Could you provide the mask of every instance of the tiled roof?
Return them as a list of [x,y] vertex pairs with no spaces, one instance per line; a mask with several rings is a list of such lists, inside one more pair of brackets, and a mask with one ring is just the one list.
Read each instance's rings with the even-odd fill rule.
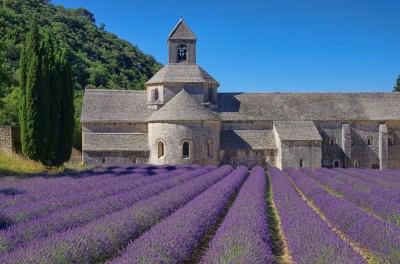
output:
[[85,91],[82,110],[81,119],[82,122],[102,122],[111,121],[142,122],[151,115],[154,110],[148,109],[147,106],[147,99],[146,91],[111,90],[93,90],[89,89]]
[[178,39],[191,40],[195,40],[196,38],[196,37],[189,27],[187,25],[182,18],[181,18],[173,29],[170,33],[168,37],[170,39]]
[[272,149],[276,149],[276,145],[274,137],[272,130],[228,130],[224,131],[221,131],[220,135],[221,145],[221,149],[250,149],[259,150]]
[[212,120],[220,120],[216,113],[213,112],[203,106],[193,98],[183,89],[156,112],[153,113],[147,120],[148,122],[165,121],[189,121]]
[[196,64],[190,64],[170,63],[165,66],[154,75],[150,80],[145,83],[148,85],[160,84],[167,83],[210,83],[218,86],[220,84],[216,80],[203,69]]
[[274,126],[279,136],[280,140],[285,141],[311,140],[318,140],[316,141],[322,140],[321,136],[318,131],[313,121],[275,121]]
[[222,120],[295,120],[333,121],[336,120],[400,120],[400,93],[218,93],[218,110]]

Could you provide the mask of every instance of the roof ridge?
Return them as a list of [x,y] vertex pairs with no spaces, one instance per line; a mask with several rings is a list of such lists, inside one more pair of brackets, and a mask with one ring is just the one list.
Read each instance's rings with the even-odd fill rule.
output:
[[88,92],[128,92],[132,93],[136,92],[137,93],[142,93],[147,91],[145,90],[134,90],[118,89],[86,89],[83,91]]

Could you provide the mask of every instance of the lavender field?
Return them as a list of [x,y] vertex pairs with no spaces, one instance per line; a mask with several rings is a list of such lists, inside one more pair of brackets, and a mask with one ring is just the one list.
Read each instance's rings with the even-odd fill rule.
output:
[[220,167],[180,166],[142,166],[100,168],[78,173],[53,177],[39,176],[25,179],[9,177],[0,177],[0,263],[114,263],[202,263],[206,264],[251,263],[322,263],[400,263],[400,171],[391,170],[329,169],[283,169],[271,168],[267,171],[257,166],[250,168],[242,166],[236,168],[226,165]]

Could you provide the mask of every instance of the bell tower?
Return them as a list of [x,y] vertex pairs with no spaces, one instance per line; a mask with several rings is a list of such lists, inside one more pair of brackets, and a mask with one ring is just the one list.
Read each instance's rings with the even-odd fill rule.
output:
[[179,63],[192,64],[196,64],[196,37],[194,34],[186,24],[182,18],[181,18],[171,32],[168,37],[169,63]]

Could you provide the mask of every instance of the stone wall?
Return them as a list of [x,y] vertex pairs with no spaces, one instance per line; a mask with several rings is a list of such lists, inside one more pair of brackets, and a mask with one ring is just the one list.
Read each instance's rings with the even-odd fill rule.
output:
[[245,165],[250,167],[255,165],[259,165],[267,168],[271,166],[276,166],[277,150],[264,150],[242,149],[230,149],[228,150],[220,150],[220,156],[221,164],[230,164],[235,167],[241,165]]
[[143,164],[148,163],[148,158],[149,154],[148,151],[82,151],[82,159],[84,164],[94,165],[101,164],[99,165],[122,164]]
[[[200,164],[204,165],[209,164],[219,164],[220,132],[220,122],[210,121],[203,122],[193,122],[149,123],[149,136],[150,158],[150,163],[155,164]],[[190,157],[184,159],[182,156],[182,144],[186,141],[190,143]],[[159,158],[158,155],[157,145],[160,141],[164,143],[164,155]],[[212,142],[212,154],[208,156],[207,149],[207,143],[210,139]]]
[[390,136],[393,141],[391,142],[393,143],[388,145],[388,167],[392,169],[400,169],[400,121],[389,121],[391,122],[387,122],[388,136],[389,138]]
[[0,126],[0,151],[9,153],[10,152],[20,152],[21,145],[20,140],[20,135],[19,128],[10,126]]
[[296,168],[300,167],[300,160],[302,160],[302,167],[309,167],[316,168],[321,167],[321,141],[281,141],[281,168],[292,167]]
[[[343,126],[342,122],[337,122],[333,121],[331,122],[324,122],[316,123],[317,128],[322,138],[322,142],[321,146],[322,152],[322,167],[333,167],[335,161],[339,161],[339,167],[344,167],[346,160],[346,156],[342,146],[346,145],[344,140],[343,133]],[[352,150],[347,150],[348,152]]]

